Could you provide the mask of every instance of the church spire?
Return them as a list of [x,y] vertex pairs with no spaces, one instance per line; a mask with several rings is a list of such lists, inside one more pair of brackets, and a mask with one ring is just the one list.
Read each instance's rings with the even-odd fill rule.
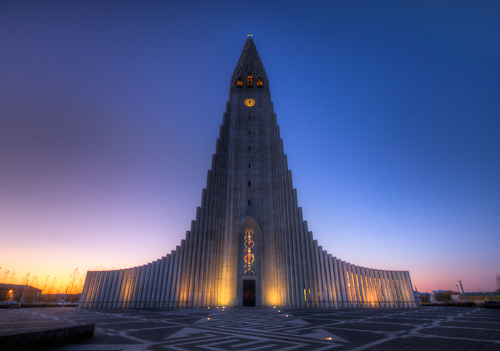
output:
[[251,36],[249,36],[242,51],[241,55],[234,72],[231,81],[231,91],[269,91],[268,79],[256,48]]

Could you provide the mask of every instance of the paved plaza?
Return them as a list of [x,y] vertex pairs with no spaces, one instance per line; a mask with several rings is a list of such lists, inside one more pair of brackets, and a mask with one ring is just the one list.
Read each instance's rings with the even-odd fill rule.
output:
[[52,328],[63,326],[96,323],[94,338],[61,347],[56,350],[78,351],[91,350],[327,350],[468,350],[500,350],[500,311],[480,308],[423,307],[415,310],[404,309],[380,310],[277,309],[268,308],[206,309],[146,310],[79,310],[72,308],[31,308],[11,310],[0,310],[0,332],[31,330],[41,325]]

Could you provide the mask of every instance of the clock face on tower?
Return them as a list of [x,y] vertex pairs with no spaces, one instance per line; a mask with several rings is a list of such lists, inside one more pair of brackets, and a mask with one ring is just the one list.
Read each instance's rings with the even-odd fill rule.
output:
[[244,104],[249,107],[254,106],[255,104],[255,100],[251,98],[248,98],[244,100]]

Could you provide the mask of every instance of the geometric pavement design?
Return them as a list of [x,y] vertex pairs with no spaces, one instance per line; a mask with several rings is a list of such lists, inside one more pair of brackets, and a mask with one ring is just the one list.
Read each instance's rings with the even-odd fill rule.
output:
[[31,308],[12,310],[0,310],[0,330],[32,328],[37,324],[51,327],[95,323],[94,338],[57,348],[61,351],[112,350],[250,350],[373,350],[377,351],[396,350],[500,350],[500,310],[477,308],[439,307],[422,307],[417,309],[308,309],[246,308],[213,309],[127,310],[80,310],[72,308]]

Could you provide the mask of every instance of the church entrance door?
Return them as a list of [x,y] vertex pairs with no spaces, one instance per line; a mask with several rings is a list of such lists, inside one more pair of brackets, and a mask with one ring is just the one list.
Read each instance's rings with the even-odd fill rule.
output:
[[243,306],[255,306],[255,280],[243,280]]

